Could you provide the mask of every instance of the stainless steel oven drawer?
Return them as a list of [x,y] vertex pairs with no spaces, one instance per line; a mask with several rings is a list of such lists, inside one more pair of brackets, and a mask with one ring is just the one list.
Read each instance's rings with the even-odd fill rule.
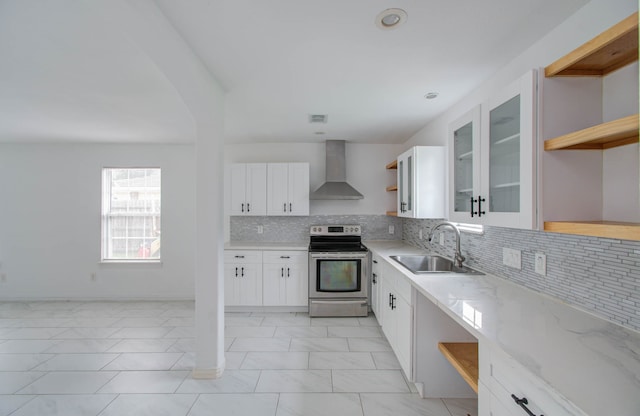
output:
[[334,300],[330,299],[309,299],[309,315],[312,317],[363,317],[368,315],[367,299],[338,299]]

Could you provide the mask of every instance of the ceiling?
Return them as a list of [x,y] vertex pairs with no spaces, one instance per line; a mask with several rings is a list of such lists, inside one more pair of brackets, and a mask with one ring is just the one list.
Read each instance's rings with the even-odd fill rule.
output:
[[[225,89],[225,139],[227,143],[320,141],[334,139],[371,143],[402,143],[587,2],[582,0],[329,0],[318,2],[291,0],[155,0],[157,6]],[[116,28],[107,25],[90,3],[73,0],[0,0],[0,142],[149,142],[172,143],[193,142],[195,135],[192,117],[176,91],[152,60]],[[406,10],[408,18],[405,24],[393,30],[382,30],[373,23],[378,13],[392,6]],[[328,114],[328,123],[309,124],[308,114]],[[424,99],[427,92],[439,92],[437,99]]]

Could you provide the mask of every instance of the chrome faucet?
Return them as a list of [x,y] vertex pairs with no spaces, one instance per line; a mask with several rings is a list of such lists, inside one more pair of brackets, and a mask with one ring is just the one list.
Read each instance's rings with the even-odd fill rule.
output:
[[439,228],[446,226],[450,227],[455,233],[456,240],[455,255],[454,254],[455,259],[455,263],[456,267],[462,267],[462,264],[465,259],[461,252],[460,245],[460,232],[458,228],[454,223],[447,221],[442,221],[434,226],[430,231],[428,235],[428,240],[431,244],[435,231]]

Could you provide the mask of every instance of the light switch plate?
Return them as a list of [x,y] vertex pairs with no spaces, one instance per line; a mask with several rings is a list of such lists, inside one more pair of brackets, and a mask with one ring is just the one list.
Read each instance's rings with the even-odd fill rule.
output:
[[522,251],[508,248],[503,248],[503,264],[510,267],[515,268],[521,270],[521,252]]
[[263,225],[258,225],[257,228],[257,233],[262,235],[264,230]]
[[389,225],[388,230],[389,230],[389,234],[393,234],[395,233],[395,229],[394,225]]
[[419,239],[422,240],[423,238],[423,231],[421,228],[419,231]]
[[543,253],[537,252],[539,253],[535,253],[535,272],[544,276],[546,276],[546,255]]

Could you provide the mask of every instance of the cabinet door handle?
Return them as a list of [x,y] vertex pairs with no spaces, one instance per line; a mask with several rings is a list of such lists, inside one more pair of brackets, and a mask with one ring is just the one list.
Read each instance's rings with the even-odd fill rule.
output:
[[478,217],[480,217],[486,214],[485,211],[482,210],[482,202],[485,202],[486,200],[480,196],[478,196],[478,201],[477,199],[478,205],[478,213],[477,211]]
[[242,267],[241,270],[241,277],[244,277],[244,267]]
[[235,270],[235,277],[238,277],[238,267],[236,267]]
[[376,278],[377,276],[374,272],[372,275],[373,278],[372,281],[373,284],[377,284],[377,280]]
[[281,277],[284,277],[284,268],[281,268]]
[[244,205],[246,204],[242,203],[241,206],[241,212],[245,213],[243,212],[245,212],[244,209]]
[[286,203],[283,203],[283,212],[286,212]]
[[250,212],[250,203],[247,203],[247,212]]
[[391,307],[392,303],[392,295],[393,294],[389,293],[389,307]]
[[475,216],[473,215],[478,213],[476,212],[474,212],[474,203],[477,202],[472,195],[470,198],[470,207],[471,205],[470,214],[471,218],[472,218]]
[[393,311],[396,307],[395,300],[396,302],[396,297],[392,295],[392,299],[391,308]]
[[[526,406],[528,405],[528,401],[526,397],[521,398],[521,399],[516,396],[513,393],[511,396],[512,398],[516,403],[518,405],[530,416],[537,416]],[[541,414],[540,416],[545,416]]]
[[289,203],[289,212],[292,212],[292,203]]
[[290,277],[290,268],[287,268],[287,277]]
[[377,260],[373,260],[371,261],[375,264],[378,264],[378,261]]

